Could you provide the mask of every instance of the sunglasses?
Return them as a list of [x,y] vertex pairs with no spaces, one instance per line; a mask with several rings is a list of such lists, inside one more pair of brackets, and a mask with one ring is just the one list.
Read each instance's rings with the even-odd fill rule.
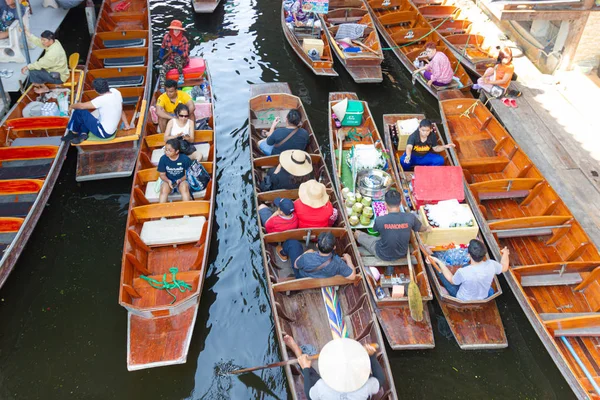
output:
[[189,114],[178,114],[179,117],[188,118],[189,116]]

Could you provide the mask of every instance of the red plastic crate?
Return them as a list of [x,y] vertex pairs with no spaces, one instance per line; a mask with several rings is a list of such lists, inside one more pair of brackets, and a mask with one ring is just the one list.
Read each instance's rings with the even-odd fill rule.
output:
[[428,204],[435,204],[442,200],[456,199],[460,202],[464,202],[465,197],[464,192],[462,168],[457,166],[418,166],[414,168],[413,185],[413,192],[416,204],[419,207]]

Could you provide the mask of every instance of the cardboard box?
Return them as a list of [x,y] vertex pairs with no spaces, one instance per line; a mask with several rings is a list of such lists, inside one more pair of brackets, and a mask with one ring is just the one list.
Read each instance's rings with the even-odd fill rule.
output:
[[396,128],[398,140],[398,144],[397,149],[399,151],[405,151],[406,149],[407,143],[409,138],[412,133],[407,133],[403,132],[400,126],[401,120],[397,120],[399,121],[396,121]]
[[362,119],[364,111],[364,107],[362,102],[357,100],[349,100],[345,116],[341,122],[342,126],[360,126],[362,122]]
[[446,200],[455,199],[460,203],[464,202],[465,198],[463,180],[463,172],[461,167],[457,166],[418,166],[414,168],[413,185],[413,193],[417,208],[427,204],[436,204],[440,201]]
[[308,51],[312,49],[316,49],[317,50],[320,57],[324,56],[323,55],[324,46],[324,42],[320,39],[305,38],[304,40],[303,38],[302,44],[304,52],[308,54]]
[[[463,244],[468,245],[471,239],[476,239],[479,229],[477,222],[472,214],[470,207],[466,204],[461,204],[461,207],[468,209],[472,217],[474,225],[471,227],[436,228],[432,228],[434,231],[427,233],[420,233],[425,245],[432,246],[443,246],[452,243],[457,244]],[[425,214],[424,207],[419,207],[419,218],[422,223],[430,227],[430,225]]]

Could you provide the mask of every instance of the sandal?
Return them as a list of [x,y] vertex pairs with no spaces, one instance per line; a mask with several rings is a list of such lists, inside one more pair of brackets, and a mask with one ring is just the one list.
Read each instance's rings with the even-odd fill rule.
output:
[[505,106],[510,108],[511,106],[510,99],[506,98],[504,98],[501,100],[502,102]]
[[511,107],[516,108],[518,108],[518,106],[515,99],[509,99],[509,103]]

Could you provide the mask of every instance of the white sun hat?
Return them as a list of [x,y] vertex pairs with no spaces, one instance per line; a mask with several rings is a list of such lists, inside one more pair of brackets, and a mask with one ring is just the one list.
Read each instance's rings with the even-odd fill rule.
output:
[[362,345],[353,339],[343,338],[333,340],[326,344],[320,353],[318,360],[318,365],[320,376],[328,386],[338,392],[347,393],[355,391],[361,388],[369,379],[371,372],[369,355]]
[[332,106],[332,109],[338,119],[341,121],[344,119],[348,105],[348,100],[347,98],[343,100]]

